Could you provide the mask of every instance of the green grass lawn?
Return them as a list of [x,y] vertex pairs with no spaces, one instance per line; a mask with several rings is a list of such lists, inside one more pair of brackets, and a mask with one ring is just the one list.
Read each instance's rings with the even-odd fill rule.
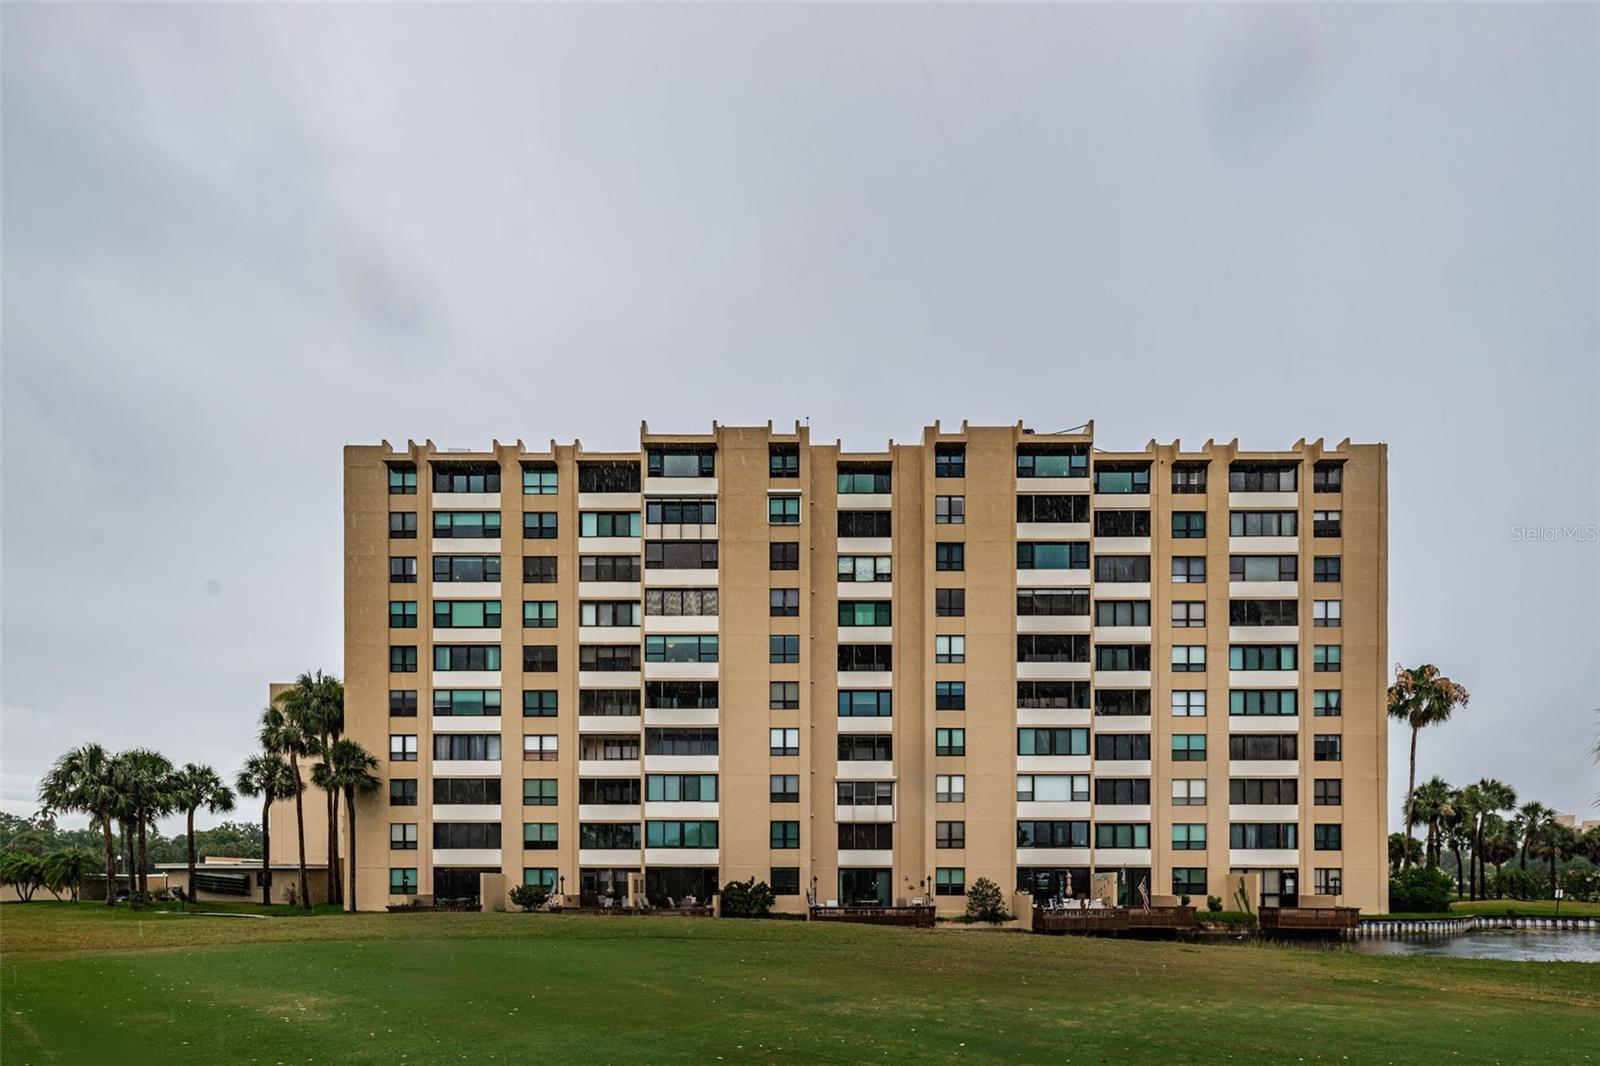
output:
[[1400,913],[1365,916],[1374,918],[1421,919],[1472,916],[1470,915],[1541,917],[1600,917],[1600,903],[1562,900],[1558,911],[1554,900],[1528,900],[1500,899],[1502,900],[1452,901],[1449,912],[1433,913]]
[[1046,937],[955,928],[927,931],[803,923],[499,914],[375,914],[258,920],[132,913],[95,904],[38,903],[0,906],[0,1046],[6,1066],[46,1062],[737,1062],[1221,1062],[1600,1062],[1600,966],[1361,956],[1343,952]]

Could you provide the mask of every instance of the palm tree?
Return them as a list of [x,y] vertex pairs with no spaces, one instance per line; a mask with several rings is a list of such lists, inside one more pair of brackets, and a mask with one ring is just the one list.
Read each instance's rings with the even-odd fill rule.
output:
[[[1481,860],[1495,867],[1495,878],[1492,883],[1484,876],[1485,885],[1494,885],[1496,898],[1501,898],[1500,879],[1501,866],[1517,854],[1517,840],[1510,823],[1498,815],[1491,812],[1484,817],[1480,833]],[[1489,896],[1486,889],[1483,896]]]
[[1416,841],[1409,838],[1403,833],[1391,833],[1388,838],[1388,854],[1391,871],[1391,875],[1397,874],[1400,870],[1408,852],[1415,852],[1418,846]]
[[1423,860],[1430,865],[1438,865],[1440,845],[1439,832],[1441,822],[1450,811],[1455,792],[1443,778],[1436,775],[1426,782],[1418,786],[1410,802],[1410,808],[1427,827],[1426,847]]
[[1474,869],[1473,873],[1474,899],[1488,897],[1484,882],[1485,868],[1483,852],[1483,834],[1486,817],[1495,817],[1501,810],[1515,810],[1516,794],[1514,788],[1495,779],[1484,778],[1471,788],[1476,790],[1476,801],[1474,805],[1473,856]]
[[324,762],[318,765],[313,772],[314,779],[321,777],[317,784],[331,794],[342,793],[346,802],[347,822],[350,839],[348,854],[349,867],[348,886],[348,911],[356,912],[356,798],[358,794],[371,792],[379,786],[379,780],[373,772],[379,767],[379,762],[357,742],[349,739],[339,739],[329,748]]
[[193,899],[197,863],[194,820],[197,809],[203,807],[213,814],[233,810],[234,793],[211,767],[190,762],[174,775],[174,806],[186,814],[187,837],[188,897]]
[[1557,868],[1558,862],[1569,860],[1573,855],[1577,845],[1577,836],[1573,828],[1557,822],[1553,815],[1545,823],[1545,827],[1541,835],[1536,853],[1548,859],[1552,897],[1557,885]]
[[1553,812],[1540,802],[1531,800],[1522,804],[1512,825],[1520,844],[1519,868],[1526,870],[1527,858],[1530,846],[1535,840],[1546,817]]
[[239,793],[252,797],[261,796],[263,801],[262,814],[262,870],[263,904],[270,905],[272,884],[270,838],[270,808],[274,802],[298,794],[300,781],[286,760],[273,753],[264,753],[250,757],[234,780]]
[[303,796],[304,788],[299,759],[314,752],[316,744],[314,728],[314,707],[308,694],[298,686],[283,693],[263,711],[260,739],[263,748],[287,757],[297,783],[294,796],[297,826],[297,852],[299,871],[299,896],[303,909],[310,910],[312,906],[306,869]]
[[[134,749],[119,756],[118,764],[121,771],[118,783],[128,802],[130,815],[137,834],[139,891],[148,893],[148,866],[147,831],[154,820],[170,812],[173,806],[173,768],[171,762],[159,753],[148,749]],[[130,892],[134,889],[130,877]]]
[[1407,724],[1411,728],[1410,749],[1410,765],[1406,809],[1406,835],[1410,838],[1415,817],[1410,800],[1416,792],[1416,758],[1418,734],[1422,728],[1446,722],[1455,708],[1468,704],[1469,695],[1466,689],[1443,676],[1434,665],[1426,664],[1410,669],[1397,666],[1395,683],[1389,688],[1387,704],[1389,717]]
[[61,890],[69,890],[71,902],[78,903],[80,886],[92,870],[98,858],[92,851],[75,847],[50,852],[42,857],[41,871],[45,886],[59,899]]
[[[344,726],[343,686],[339,679],[319,671],[303,673],[297,678],[292,691],[295,702],[304,709],[308,729],[314,736],[315,743],[312,752],[325,760],[332,745],[341,738]],[[338,808],[336,792],[325,790],[328,849],[328,903],[343,899],[338,847]]]
[[1441,821],[1441,843],[1453,852],[1456,862],[1457,899],[1461,898],[1465,893],[1464,881],[1466,866],[1463,854],[1465,848],[1471,844],[1469,806],[1472,799],[1465,794],[1467,790],[1457,790],[1453,795],[1448,811]]
[[56,761],[39,785],[40,801],[46,813],[73,811],[86,814],[101,831],[103,839],[106,877],[106,904],[114,907],[116,900],[116,857],[112,829],[119,798],[114,771],[115,759],[100,744],[88,744],[65,753]]

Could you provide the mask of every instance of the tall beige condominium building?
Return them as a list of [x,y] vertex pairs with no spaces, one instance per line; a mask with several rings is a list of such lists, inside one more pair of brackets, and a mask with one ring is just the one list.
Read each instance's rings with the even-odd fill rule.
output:
[[643,434],[638,452],[589,453],[580,444],[453,451],[428,444],[353,446],[345,450],[347,716],[351,733],[383,759],[383,788],[360,807],[360,903],[477,896],[482,884],[540,881],[585,901],[626,892],[627,873],[641,870],[652,899],[707,898],[717,885],[754,876],[773,884],[783,910],[818,902],[889,904],[929,896],[952,912],[978,877],[1041,894],[1085,894],[1093,871],[1116,871],[1128,893],[1219,895],[1228,871],[1259,871],[1265,904],[1316,894],[1374,911],[1386,910],[1386,446],[1316,443],[1270,452],[1150,444],[1139,453],[1096,451],[1092,427],[1052,435],[1015,427],[926,428],[919,443],[854,454],[795,430],[714,426],[709,434]]

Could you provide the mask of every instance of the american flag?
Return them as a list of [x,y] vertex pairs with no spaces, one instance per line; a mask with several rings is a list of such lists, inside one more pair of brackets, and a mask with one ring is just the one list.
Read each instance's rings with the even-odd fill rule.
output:
[[1149,913],[1151,908],[1150,896],[1148,890],[1148,880],[1141,880],[1139,887],[1139,891],[1142,902],[1144,912]]

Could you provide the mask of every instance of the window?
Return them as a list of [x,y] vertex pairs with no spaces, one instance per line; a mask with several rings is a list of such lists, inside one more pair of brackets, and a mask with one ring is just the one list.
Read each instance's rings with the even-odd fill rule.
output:
[[935,524],[964,524],[965,508],[965,496],[935,496]]
[[1206,477],[1207,467],[1204,462],[1178,462],[1173,464],[1172,475],[1172,490],[1174,494],[1203,494],[1206,490]]
[[644,658],[645,662],[702,663],[716,663],[719,659],[719,637],[714,635],[666,635],[662,636],[646,636]]
[[937,728],[936,733],[936,756],[965,756],[965,728]]
[[1235,511],[1230,513],[1230,537],[1291,537],[1297,535],[1298,512],[1293,511]]
[[523,885],[541,885],[549,892],[553,894],[558,886],[558,868],[528,868],[524,867],[523,872]]
[[417,734],[391,734],[389,738],[389,757],[391,761],[417,761],[418,757]]
[[1150,757],[1150,736],[1146,734],[1116,733],[1099,733],[1094,736],[1095,758],[1110,761],[1147,761]]
[[501,692],[496,689],[459,689],[455,690],[435,689],[433,696],[433,716],[438,717],[478,717],[487,716],[498,717],[501,712]]
[[716,728],[658,728],[646,729],[646,755],[682,755],[686,756],[717,755],[719,750],[719,735]]
[[1022,802],[1088,802],[1090,795],[1089,776],[1085,774],[1077,775],[1040,775],[1019,775],[1017,779],[1017,801]]
[[1095,580],[1105,582],[1150,582],[1150,561],[1148,556],[1104,556],[1096,555],[1095,560]]
[[1090,830],[1088,821],[1065,821],[1019,820],[1017,827],[1017,847],[1022,848],[1088,848],[1090,840]]
[[417,850],[418,846],[417,823],[390,823],[390,850]]
[[390,646],[390,671],[396,673],[413,673],[418,671],[418,658],[416,646]]
[[778,494],[769,496],[769,525],[798,525],[800,521],[800,496],[796,494]]
[[1292,778],[1273,779],[1238,778],[1230,780],[1230,803],[1241,805],[1295,805],[1298,801],[1298,781]]
[[964,544],[944,542],[935,545],[936,571],[964,571]]
[[1087,681],[1019,681],[1017,685],[1017,704],[1019,708],[1036,709],[1079,709],[1088,708],[1090,704],[1090,687]]
[[965,896],[965,868],[956,868],[940,867],[935,869],[935,896]]
[[1171,516],[1171,534],[1174,539],[1202,539],[1206,536],[1205,512],[1201,511],[1194,512],[1173,512]]
[[[523,671],[533,673],[551,673],[557,671],[557,648],[553,645],[533,645],[523,647]],[[585,667],[580,662],[580,670]]]
[[390,690],[389,697],[389,712],[392,717],[416,717],[418,708],[418,694],[416,690]]
[[1200,898],[1208,894],[1207,872],[1204,867],[1174,867],[1172,873],[1172,893],[1180,897]]
[[391,779],[389,783],[389,801],[391,806],[417,806],[417,781],[413,779]]
[[434,605],[433,624],[435,628],[467,628],[471,629],[488,628],[498,629],[501,625],[501,605],[499,600],[469,600],[457,601],[435,600]]
[[1174,601],[1171,606],[1171,620],[1174,628],[1203,628],[1205,624],[1205,603],[1201,601]]
[[938,635],[935,639],[936,663],[965,663],[965,637],[957,635]]
[[893,848],[893,825],[885,823],[838,824],[838,846],[840,850],[888,850]]
[[501,580],[501,563],[499,555],[434,555],[432,565],[434,581],[440,583],[465,582],[497,582]]
[[1314,832],[1314,850],[1321,851],[1342,851],[1342,826],[1338,824],[1315,824],[1313,828]]
[[1313,694],[1313,711],[1315,717],[1338,717],[1342,715],[1342,690],[1315,690]]
[[[719,687],[717,681],[647,681],[645,685],[645,705],[666,709],[707,709],[719,707]],[[620,697],[631,695],[631,706],[636,709],[626,713],[637,714],[637,693],[624,690],[615,694]]]
[[417,628],[417,605],[415,601],[389,601],[389,625],[391,629],[398,628]]
[[1084,542],[1018,542],[1017,547],[1017,568],[1022,570],[1041,569],[1066,570],[1070,569],[1087,570],[1089,563],[1088,543]]
[[769,477],[787,479],[799,477],[799,451],[796,445],[769,445]]
[[1016,470],[1018,478],[1087,478],[1089,471],[1089,444],[1035,445],[1022,446],[1017,449]]
[[799,728],[770,728],[769,733],[769,754],[773,756],[797,756],[799,752]]
[[837,738],[837,757],[839,761],[866,761],[884,762],[892,760],[892,736],[888,734],[850,734],[840,734]]
[[715,448],[690,446],[662,446],[649,448],[646,453],[647,475],[654,477],[715,477]]
[[1048,617],[1087,616],[1090,612],[1090,597],[1087,589],[1018,589],[1017,594],[1017,613],[1019,617]]
[[799,706],[799,683],[793,681],[769,682],[769,709],[784,710],[797,710]]
[[1315,806],[1342,806],[1342,779],[1315,779],[1313,783],[1313,802]]
[[892,690],[862,690],[848,689],[839,691],[837,695],[838,713],[840,717],[887,717],[892,715]]
[[1204,717],[1206,712],[1206,692],[1202,690],[1174,690],[1171,695],[1171,713],[1173,717]]
[[800,896],[800,869],[796,867],[771,867],[770,872],[769,884],[775,896]]
[[555,717],[557,713],[557,692],[553,690],[525,690],[523,694],[523,717]]
[[1206,825],[1202,823],[1174,823],[1172,827],[1172,850],[1206,850]]
[[800,845],[799,821],[770,821],[770,847],[774,850],[797,850]]
[[1172,780],[1171,794],[1173,806],[1206,806],[1206,780],[1202,778],[1194,779],[1180,779]]
[[417,471],[414,464],[388,464],[388,491],[390,495],[415,495],[417,491]]
[[[799,613],[799,590],[795,588],[780,588],[769,590],[769,614],[773,617],[797,617]],[[843,608],[841,604],[841,624],[843,624]]]
[[1340,672],[1342,664],[1342,647],[1338,645],[1315,645],[1313,649],[1313,672]]
[[416,895],[418,890],[417,868],[390,868],[390,895]]
[[636,582],[640,580],[640,560],[638,556],[580,556],[579,578],[580,582]]
[[641,532],[640,512],[594,512],[586,511],[579,514],[579,536],[584,538],[603,537],[639,537]]
[[1204,583],[1206,579],[1206,561],[1204,556],[1177,556],[1172,559],[1172,583],[1185,583],[1189,584]]
[[496,538],[500,537],[501,516],[498,511],[435,511],[433,517],[433,538],[438,539],[471,539]]
[[1298,561],[1297,556],[1245,556],[1235,555],[1230,557],[1230,581],[1238,582],[1279,581],[1297,581]]
[[1231,823],[1230,828],[1230,847],[1238,849],[1291,849],[1297,847],[1297,826],[1293,823]]
[[1293,716],[1298,714],[1296,689],[1281,690],[1234,690],[1229,693],[1229,712],[1231,716]]
[[795,571],[799,569],[799,542],[774,542],[769,544],[769,568],[773,571]]
[[799,643],[800,639],[798,635],[775,635],[769,637],[769,661],[773,663],[799,663]]
[[965,775],[935,775],[935,784],[936,802],[945,803],[965,803]]
[[882,538],[891,536],[892,528],[891,511],[847,510],[838,512],[837,521],[837,535],[841,538]]
[[433,481],[432,490],[436,493],[497,493],[501,491],[501,477],[498,463],[464,462],[434,462],[432,466]]
[[1230,464],[1229,477],[1229,491],[1234,492],[1296,492],[1298,463],[1292,462],[1252,461],[1236,461]]
[[389,512],[389,539],[416,539],[417,533],[417,512]]
[[524,823],[524,850],[555,850],[558,846],[558,823]]
[[936,849],[961,849],[965,847],[965,821],[936,821]]
[[647,500],[645,504],[645,523],[652,525],[690,525],[715,524],[717,520],[717,504],[715,498],[667,498]]
[[965,683],[961,681],[937,681],[935,685],[935,700],[936,710],[964,710],[966,706],[965,691]]
[[1094,491],[1098,494],[1149,494],[1149,463],[1136,463],[1099,462],[1094,465]]
[[390,583],[415,583],[417,579],[417,562],[416,557],[390,557]]
[[1313,512],[1313,536],[1319,538],[1336,538],[1342,536],[1342,515],[1340,511],[1334,510],[1319,510]]
[[554,512],[525,512],[523,518],[524,529],[523,533],[524,539],[532,540],[537,539],[556,539],[558,535],[558,515]]
[[1298,736],[1294,734],[1246,734],[1230,736],[1229,741],[1231,759],[1245,761],[1290,761],[1298,758]]
[[1232,645],[1229,651],[1229,669],[1235,671],[1283,671],[1296,669],[1296,645]]
[[558,800],[558,780],[551,778],[531,778],[523,780],[523,806],[555,806]]
[[1342,560],[1339,556],[1327,557],[1314,557],[1313,581],[1320,583],[1338,583],[1342,581]]
[[1099,804],[1116,805],[1147,805],[1150,801],[1150,781],[1145,778],[1096,778],[1094,784],[1095,803]]
[[965,589],[936,589],[936,617],[963,617],[965,613]]
[[1336,628],[1341,626],[1342,616],[1342,600],[1315,600],[1313,606],[1313,613],[1314,627],[1323,628]]
[[[1150,667],[1150,645],[1096,645],[1095,650],[1095,669],[1103,671],[1148,671]],[[1019,644],[1029,638],[1019,637]]]
[[1296,626],[1298,622],[1298,600],[1235,600],[1230,602],[1230,626]]
[[1319,896],[1338,896],[1342,894],[1342,868],[1314,868],[1313,894]]
[[893,782],[885,781],[841,781],[836,784],[836,803],[840,806],[890,806],[893,802]]
[[878,462],[839,462],[837,470],[836,486],[839,494],[882,494],[891,492],[891,464]]
[[965,446],[958,444],[935,444],[935,478],[961,478],[965,476]]
[[1080,494],[1068,495],[1048,495],[1020,494],[1017,498],[1017,523],[1068,524],[1082,524],[1090,521],[1089,496]]
[[645,800],[652,802],[716,802],[718,798],[718,777],[714,774],[649,774],[645,780]]
[[1173,734],[1171,745],[1171,761],[1206,761],[1206,736],[1202,734]]
[[1150,691],[1142,689],[1135,690],[1115,689],[1097,689],[1094,694],[1095,702],[1095,713],[1100,716],[1148,716],[1150,712]]
[[891,604],[887,601],[855,601],[841,600],[838,605],[838,625],[843,627],[889,626],[892,622],[892,613]]
[[554,761],[558,760],[559,739],[556,734],[529,734],[523,736],[523,761]]
[[558,490],[558,470],[554,464],[536,463],[524,463],[522,469],[523,495],[555,495]]
[[1017,755],[1022,756],[1084,756],[1089,754],[1089,730],[1085,728],[1017,728]]
[[433,738],[433,756],[434,760],[497,761],[501,758],[501,738],[499,734],[436,734]]
[[1150,537],[1150,512],[1146,510],[1101,510],[1094,513],[1094,525],[1093,532],[1095,537]]
[[[651,616],[692,616],[715,617],[720,613],[720,594],[717,588],[685,588],[681,589],[646,589],[644,596],[644,614]],[[632,616],[637,620],[637,612]]]
[[644,544],[644,564],[646,569],[654,570],[663,569],[693,570],[716,569],[718,565],[718,542],[714,540],[651,541]]
[[1175,672],[1204,672],[1206,668],[1206,647],[1202,645],[1174,645],[1171,650],[1171,669]]
[[635,850],[640,847],[641,839],[640,826],[636,823],[581,823],[580,828],[579,845],[580,849]]
[[1318,461],[1313,468],[1313,493],[1337,493],[1342,491],[1342,476],[1343,462],[1325,461]]
[[1110,627],[1144,627],[1150,625],[1150,604],[1148,600],[1096,600],[1094,604],[1095,625]]
[[887,672],[892,670],[892,644],[841,644],[838,648],[838,670],[845,672]]
[[1337,734],[1318,734],[1314,736],[1313,760],[1318,761],[1337,762],[1342,760],[1342,737]]
[[799,803],[799,776],[792,775],[769,775],[769,803]]
[[[639,626],[640,612],[638,601],[585,601],[580,604],[579,624],[584,627],[628,627]],[[548,619],[537,622],[525,620],[525,625],[541,624],[555,626],[555,603],[551,602],[546,613]],[[528,610],[533,604],[525,603],[525,617]],[[658,591],[657,602],[661,602],[658,590],[651,591]]]
[[613,779],[609,778],[580,778],[578,801],[580,805],[597,805],[630,806],[639,804],[645,792],[638,778]]
[[838,581],[842,583],[857,582],[887,582],[892,580],[890,556],[860,556],[840,555],[838,559],[837,569]]

